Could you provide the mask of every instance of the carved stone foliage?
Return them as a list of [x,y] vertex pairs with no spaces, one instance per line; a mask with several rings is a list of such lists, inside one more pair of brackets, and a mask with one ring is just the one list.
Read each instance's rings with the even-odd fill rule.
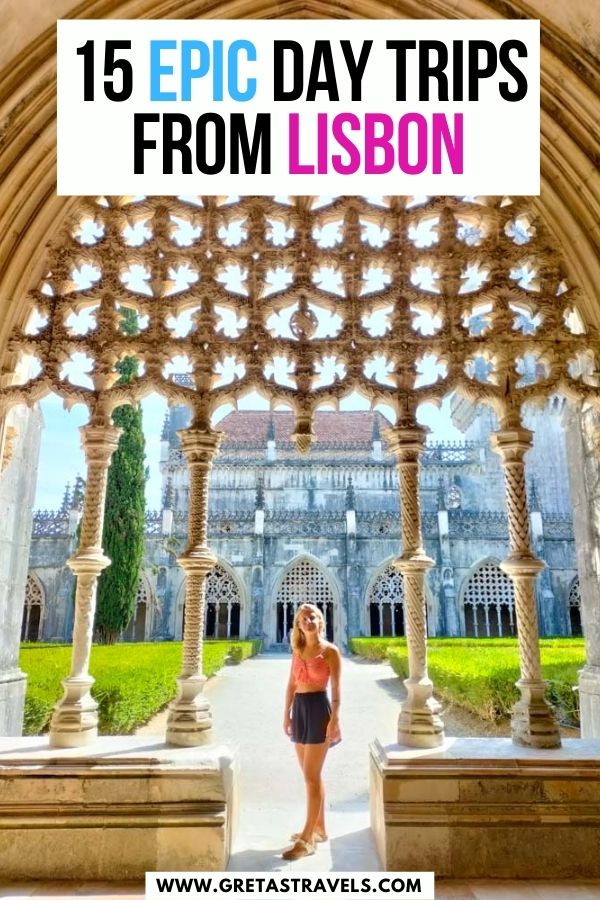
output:
[[[14,371],[24,353],[36,358],[39,369],[21,384],[17,375],[0,393],[0,404],[30,403],[54,390],[69,403],[82,401],[104,417],[119,404],[134,402],[152,391],[192,408],[195,427],[206,427],[215,408],[255,389],[273,403],[287,403],[296,413],[295,445],[305,452],[313,441],[312,420],[315,409],[358,390],[372,402],[389,403],[403,416],[420,401],[438,401],[453,389],[476,402],[492,403],[501,419],[514,419],[524,401],[540,401],[557,392],[576,399],[596,399],[599,343],[596,334],[587,332],[577,305],[577,292],[567,284],[559,257],[527,199],[473,198],[361,198],[259,197],[147,198],[83,198],[49,251],[46,276],[30,296],[38,316],[12,335],[5,367]],[[127,355],[140,360],[138,375],[131,384],[117,385],[116,363]],[[121,307],[137,309],[141,331],[132,337],[120,331]],[[75,354],[87,364],[87,375],[78,374]]]

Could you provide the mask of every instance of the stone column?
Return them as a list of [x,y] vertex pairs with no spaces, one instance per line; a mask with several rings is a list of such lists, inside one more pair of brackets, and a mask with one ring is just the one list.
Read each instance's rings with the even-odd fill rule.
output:
[[100,572],[110,564],[101,547],[108,471],[111,458],[118,445],[121,430],[107,422],[100,424],[93,422],[81,428],[83,449],[86,457],[87,477],[78,551],[66,562],[77,578],[76,586],[71,669],[70,675],[63,681],[64,695],[55,708],[50,724],[50,745],[56,747],[83,747],[96,740],[98,723],[97,706],[90,693],[94,680],[89,674],[89,667],[96,601],[97,582]]
[[545,699],[546,682],[542,681],[541,670],[535,580],[545,564],[533,555],[525,483],[525,468],[524,457],[532,443],[532,432],[517,423],[503,423],[503,428],[491,436],[492,449],[501,456],[504,473],[508,520],[510,553],[500,567],[512,578],[514,588],[521,676],[517,684],[522,698],[513,706],[511,725],[513,742],[518,745],[545,748],[560,746],[560,733],[552,709]]
[[204,629],[206,576],[218,559],[207,547],[208,519],[209,475],[223,435],[193,426],[179,433],[183,452],[187,460],[189,476],[188,547],[177,560],[185,572],[185,619],[183,641],[183,660],[181,674],[177,680],[178,688],[177,695],[169,707],[166,738],[167,743],[183,746],[196,746],[209,740],[212,719],[209,702],[202,694],[205,677],[202,672],[202,656]]
[[581,595],[581,611],[586,653],[586,662],[579,674],[579,692],[581,727],[581,737],[586,738],[600,738],[600,414],[593,408],[582,409],[572,406],[567,408],[564,421],[573,509],[573,524],[576,544],[577,564]]
[[444,742],[444,725],[439,713],[441,708],[433,696],[433,685],[427,674],[427,652],[426,609],[424,590],[425,572],[434,565],[423,549],[419,489],[419,461],[425,441],[426,430],[415,423],[387,429],[385,434],[390,452],[396,456],[399,475],[401,508],[402,554],[393,564],[404,576],[405,617],[408,651],[409,677],[404,681],[408,695],[401,707],[398,725],[398,740],[400,744],[415,747],[436,747]]

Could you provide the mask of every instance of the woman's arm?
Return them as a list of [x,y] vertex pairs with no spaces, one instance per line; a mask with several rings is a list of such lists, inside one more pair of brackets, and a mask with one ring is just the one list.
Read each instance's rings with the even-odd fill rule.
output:
[[340,652],[336,646],[332,644],[327,649],[326,659],[330,669],[331,683],[331,698],[332,714],[327,729],[327,738],[330,743],[336,743],[341,739],[341,735],[339,721],[339,713],[341,701],[341,656]]
[[289,736],[291,735],[291,712],[296,686],[296,680],[293,673],[293,661],[294,657],[293,654],[291,663],[290,672],[286,689],[283,723],[283,729],[285,734]]

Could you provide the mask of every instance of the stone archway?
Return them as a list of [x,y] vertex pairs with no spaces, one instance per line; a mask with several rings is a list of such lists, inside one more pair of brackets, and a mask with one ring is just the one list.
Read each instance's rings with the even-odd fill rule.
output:
[[129,624],[122,634],[121,640],[125,642],[141,642],[150,640],[153,633],[156,617],[159,613],[157,600],[147,575],[143,571],[140,575],[136,597],[135,609]]
[[489,559],[477,564],[466,577],[461,588],[461,608],[464,621],[464,634],[469,637],[499,637],[516,636],[516,624],[514,590],[513,584],[509,576],[502,571],[497,560]]
[[341,625],[340,593],[331,575],[319,561],[307,555],[302,555],[291,561],[282,572],[275,585],[273,609],[274,613],[271,635],[274,643],[281,644],[289,641],[288,637],[297,608],[303,603],[313,603],[322,611],[325,620],[327,640],[340,643]]
[[42,631],[45,608],[45,594],[43,586],[37,577],[30,572],[27,576],[23,612],[21,635],[21,641],[39,641],[42,635]]
[[364,605],[364,633],[373,636],[401,636],[405,634],[404,610],[404,580],[401,572],[393,566],[391,559],[386,564],[378,569],[372,577],[367,588]]
[[581,609],[581,593],[579,577],[578,574],[573,580],[569,588],[567,602],[567,610],[570,632],[572,636],[580,636],[583,634]]
[[[208,545],[208,474],[223,437],[210,426],[215,410],[256,390],[273,405],[290,405],[296,414],[292,440],[301,454],[311,450],[315,410],[357,392],[373,405],[387,404],[398,418],[386,437],[399,469],[403,551],[396,564],[404,576],[406,617],[415,685],[427,683],[424,574],[434,563],[424,553],[417,473],[426,433],[416,420],[419,403],[438,403],[453,390],[472,402],[492,405],[501,423],[493,444],[502,459],[505,474],[511,553],[502,565],[516,584],[524,682],[542,686],[534,582],[541,565],[532,553],[522,460],[533,439],[521,423],[521,406],[559,394],[588,403],[600,403],[593,375],[600,348],[596,333],[586,331],[579,293],[570,284],[562,261],[530,200],[503,198],[176,198],[119,198],[81,199],[48,257],[46,273],[31,297],[39,319],[14,334],[10,347],[14,373],[0,391],[4,407],[33,402],[53,390],[70,403],[85,403],[92,417],[83,432],[89,477],[79,550],[70,565],[86,569],[78,585],[78,611],[94,604],[93,579],[107,563],[99,546],[108,463],[120,437],[110,418],[116,405],[136,402],[153,391],[192,410],[191,426],[182,432],[182,451],[190,470],[188,545],[179,560],[186,572],[185,679],[180,679],[180,700],[188,688],[200,693],[201,638],[206,595],[206,577],[216,560]],[[429,720],[431,741],[441,741],[442,723],[421,688],[408,697],[402,726],[410,743],[414,702]],[[173,705],[174,731],[204,727],[206,716],[191,725],[188,700]],[[131,337],[119,331],[120,308],[134,308],[141,321],[140,333]],[[125,355],[139,360],[138,377],[121,386],[115,365]],[[73,369],[75,354],[85,354],[92,369],[88,382]],[[559,732],[549,712],[547,736],[530,739],[556,742]],[[36,359],[40,369],[28,375],[22,363],[28,356]],[[67,320],[74,311],[85,319],[74,333]],[[184,312],[189,319],[188,331],[178,331],[177,319]],[[79,713],[70,709],[64,727],[71,728]],[[75,621],[75,642],[89,639]],[[174,380],[180,365],[188,377]],[[75,690],[89,690],[78,677]]]
[[[248,627],[248,612],[247,593],[242,582],[231,565],[225,560],[219,557],[206,575],[205,602],[203,625],[203,633],[206,638],[245,638]],[[183,637],[185,630],[185,580],[182,580],[176,593],[174,633],[178,641]]]
[[245,633],[243,618],[245,607],[240,586],[232,571],[231,571],[220,561],[208,572],[206,580],[206,593],[205,636],[209,638],[241,638]]

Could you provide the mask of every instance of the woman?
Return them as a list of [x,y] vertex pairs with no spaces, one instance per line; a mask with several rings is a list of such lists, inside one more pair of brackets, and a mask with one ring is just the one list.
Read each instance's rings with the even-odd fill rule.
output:
[[[283,727],[285,732],[295,744],[296,752],[305,782],[307,807],[305,823],[301,831],[292,835],[293,845],[281,854],[285,860],[295,860],[315,853],[315,843],[327,840],[324,816],[324,792],[321,774],[327,750],[341,740],[339,721],[341,654],[335,646],[324,639],[325,625],[322,613],[314,604],[306,603],[299,607],[295,616],[291,639],[292,655],[291,670],[286,692]],[[328,699],[326,688],[331,678],[331,705]]]

